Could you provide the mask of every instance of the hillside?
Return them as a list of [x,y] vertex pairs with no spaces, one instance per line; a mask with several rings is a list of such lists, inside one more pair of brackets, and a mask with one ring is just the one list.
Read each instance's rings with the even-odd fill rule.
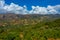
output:
[[53,19],[60,18],[60,14],[48,14],[44,15],[40,14],[25,14],[27,15],[20,14],[8,13],[4,14],[0,14],[0,20],[11,20],[16,19],[14,20],[25,19]]
[[[53,16],[53,15],[43,15],[41,16],[41,15],[20,15],[18,17],[19,20],[15,19],[17,16],[16,14],[12,14],[9,16],[9,14],[6,15],[4,13],[3,18],[1,19],[1,16],[0,16],[0,19],[1,19],[0,21],[0,40],[58,40],[59,39],[60,40],[60,16],[59,15],[55,15]],[[49,19],[49,21],[41,21],[45,19],[48,20],[45,18],[50,17],[48,18]],[[43,19],[39,19],[40,17],[43,17]],[[50,21],[50,18],[51,18],[51,21]],[[11,20],[10,18],[12,18]],[[8,21],[6,21],[7,19]],[[14,16],[11,16],[14,15]],[[46,16],[47,16],[47,17]],[[59,17],[59,18],[58,18]],[[4,20],[3,19],[4,19]],[[10,20],[9,19],[10,19]],[[54,19],[54,20],[53,19]],[[53,20],[53,21],[52,21]]]

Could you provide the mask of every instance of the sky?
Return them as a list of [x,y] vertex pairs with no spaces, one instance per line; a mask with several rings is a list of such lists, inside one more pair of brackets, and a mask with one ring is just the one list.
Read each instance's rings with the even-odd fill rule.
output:
[[8,13],[6,12],[10,13],[21,14],[58,14],[56,13],[60,14],[60,0],[0,0],[0,13]]
[[8,4],[12,3],[12,2],[21,6],[22,6],[26,5],[28,8],[28,10],[31,10],[31,6],[44,6],[45,7],[49,5],[55,6],[53,5],[59,5],[60,4],[60,0],[6,0],[4,1]]

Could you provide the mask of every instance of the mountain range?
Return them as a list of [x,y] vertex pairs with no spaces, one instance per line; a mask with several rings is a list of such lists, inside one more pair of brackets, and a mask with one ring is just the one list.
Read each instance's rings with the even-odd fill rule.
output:
[[26,15],[18,14],[10,13],[6,13],[4,14],[0,14],[0,20],[9,20],[16,19],[14,20],[23,19],[46,19],[50,20],[60,18],[60,14],[44,14],[46,15],[38,14],[24,14]]

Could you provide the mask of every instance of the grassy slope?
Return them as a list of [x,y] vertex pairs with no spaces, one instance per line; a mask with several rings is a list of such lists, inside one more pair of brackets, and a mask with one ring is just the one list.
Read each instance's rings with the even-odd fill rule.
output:
[[[60,19],[57,19],[57,20],[49,22],[40,22],[36,24],[30,25],[31,24],[27,25],[21,24],[22,25],[18,24],[17,25],[9,24],[9,21],[7,24],[9,25],[3,26],[5,25],[1,26],[0,27],[0,40],[47,40],[49,38],[60,38]],[[38,21],[38,20],[37,19],[37,21]]]

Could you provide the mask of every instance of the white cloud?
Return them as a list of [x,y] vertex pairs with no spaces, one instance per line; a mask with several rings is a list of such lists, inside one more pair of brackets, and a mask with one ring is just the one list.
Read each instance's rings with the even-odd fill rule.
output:
[[47,9],[45,7],[33,6],[32,7],[32,11],[31,9],[30,13],[39,14],[47,14]]
[[60,13],[60,5],[52,6],[48,5],[47,7],[43,7],[37,6],[32,6],[32,11],[31,9],[30,13],[35,14],[55,14]]
[[0,0],[0,8],[4,7],[5,3],[3,0]]
[[18,14],[20,10],[23,10],[23,7],[20,6],[13,3],[12,3],[9,5],[4,6],[4,9],[8,11],[16,13],[17,12]]
[[58,12],[55,8],[55,6],[50,6],[50,5],[47,7],[48,13],[53,14],[59,13]]
[[6,13],[7,12],[19,14],[53,14],[60,13],[60,5],[53,6],[49,5],[46,7],[34,6],[33,5],[31,10],[29,10],[31,11],[27,10],[27,6],[26,5],[22,6],[16,5],[18,4],[11,3],[10,5],[6,5],[4,1],[0,0],[0,13]]

